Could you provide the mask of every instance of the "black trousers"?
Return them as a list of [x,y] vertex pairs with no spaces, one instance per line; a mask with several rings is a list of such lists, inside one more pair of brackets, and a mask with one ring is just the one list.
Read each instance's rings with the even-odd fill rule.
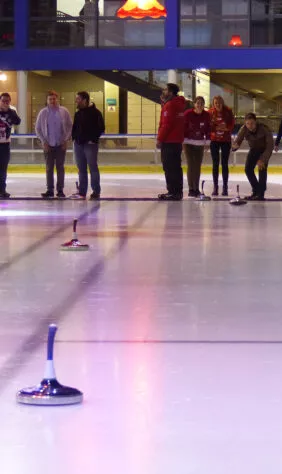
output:
[[212,141],[210,146],[211,154],[213,162],[213,178],[214,186],[218,186],[219,171],[220,157],[220,149],[221,151],[222,175],[223,178],[223,187],[228,187],[229,169],[228,165],[231,148],[231,142],[220,142]]
[[252,187],[253,193],[263,198],[265,192],[267,188],[267,165],[264,170],[259,170],[259,181],[257,178],[254,171],[258,161],[259,161],[264,150],[259,151],[251,149],[248,154],[245,165],[245,172],[250,184]]
[[167,189],[169,193],[174,195],[183,193],[183,172],[181,164],[182,144],[174,143],[163,143],[161,147],[161,158],[166,180]]
[[6,191],[6,186],[7,172],[8,166],[10,159],[10,143],[4,143],[0,144],[0,193],[2,193]]

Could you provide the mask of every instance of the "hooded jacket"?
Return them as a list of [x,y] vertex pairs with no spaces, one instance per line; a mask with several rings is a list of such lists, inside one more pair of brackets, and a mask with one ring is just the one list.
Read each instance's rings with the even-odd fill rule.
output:
[[175,96],[165,102],[162,108],[159,127],[158,136],[158,142],[163,143],[177,143],[182,144],[184,140],[184,118],[185,100],[183,96]]
[[75,113],[73,126],[72,131],[72,138],[76,143],[81,145],[89,143],[98,143],[100,136],[105,132],[105,126],[103,117],[101,113],[94,104],[93,104],[88,107],[80,109]]

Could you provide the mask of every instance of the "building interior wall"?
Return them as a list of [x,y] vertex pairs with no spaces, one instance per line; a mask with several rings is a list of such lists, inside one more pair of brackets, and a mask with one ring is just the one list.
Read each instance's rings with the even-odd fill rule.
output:
[[[28,97],[27,101],[28,113],[28,133],[32,133],[34,130],[35,121],[39,111],[44,107],[46,100],[46,92],[51,89],[55,90],[60,94],[61,102],[69,111],[72,116],[75,114],[75,96],[77,91],[82,90],[86,90],[90,92],[91,99],[102,112],[105,118],[106,128],[106,133],[119,134],[119,88],[116,86],[92,75],[86,72],[59,72],[37,71],[28,73]],[[138,133],[151,134],[156,132],[158,126],[160,110],[160,105],[132,93],[128,93],[128,108],[127,117],[128,133]],[[6,72],[7,77],[7,81],[0,86],[2,92],[7,91],[11,94],[12,100],[12,104],[17,107],[18,98],[17,93],[17,78],[15,70]],[[114,101],[116,105],[111,105]]]

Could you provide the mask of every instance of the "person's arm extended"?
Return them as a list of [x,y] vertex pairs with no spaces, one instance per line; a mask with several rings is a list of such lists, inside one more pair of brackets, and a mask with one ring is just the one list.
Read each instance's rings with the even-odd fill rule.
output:
[[245,133],[246,129],[244,124],[240,129],[236,138],[233,144],[232,145],[232,150],[234,151],[240,148],[241,145],[245,137]]

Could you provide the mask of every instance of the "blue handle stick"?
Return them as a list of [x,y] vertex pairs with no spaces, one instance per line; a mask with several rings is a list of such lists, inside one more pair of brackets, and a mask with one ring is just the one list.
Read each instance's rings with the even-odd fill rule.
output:
[[48,335],[47,350],[47,359],[48,361],[52,361],[53,359],[54,346],[55,336],[57,331],[57,327],[55,324],[51,324],[49,327]]

